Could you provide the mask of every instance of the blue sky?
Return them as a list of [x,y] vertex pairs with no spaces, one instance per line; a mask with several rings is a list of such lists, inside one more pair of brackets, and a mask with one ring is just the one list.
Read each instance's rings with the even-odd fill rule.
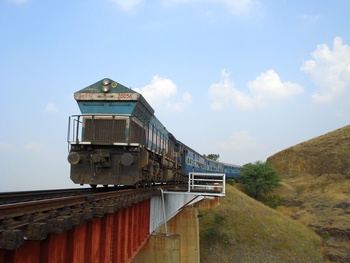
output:
[[202,154],[217,153],[222,161],[241,165],[259,160],[264,161],[271,155],[296,144],[350,124],[350,21],[348,17],[350,6],[349,0],[294,1],[290,0],[161,0],[157,1],[131,0],[42,1],[36,0],[0,0],[0,85],[2,96],[0,107],[2,114],[0,137],[1,191],[77,187],[69,180],[68,147],[66,140],[68,116],[80,113],[72,94],[102,78],[108,77],[143,94],[155,110],[158,118],[177,138]]

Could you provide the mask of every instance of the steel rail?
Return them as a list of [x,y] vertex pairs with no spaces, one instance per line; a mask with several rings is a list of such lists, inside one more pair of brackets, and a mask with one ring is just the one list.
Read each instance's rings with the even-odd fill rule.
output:
[[103,192],[116,191],[127,189],[130,189],[130,187],[100,187],[95,189],[91,188],[82,188],[62,189],[46,190],[28,191],[8,192],[4,192],[0,193],[0,205],[5,204],[24,202],[45,199],[57,198],[65,196],[70,196],[83,195],[99,193]]
[[[47,197],[50,191],[39,191],[44,199],[6,204],[0,204],[0,223],[4,220],[13,220],[25,216],[29,216],[40,213],[45,213],[66,208],[70,209],[74,207],[96,207],[113,206],[112,210],[132,205],[133,204],[149,198],[152,196],[159,194],[159,189],[160,187],[166,190],[175,187],[172,185],[156,185],[155,187],[151,187],[134,189],[130,189],[118,191],[96,191],[96,189],[88,189],[89,191],[80,190],[76,192],[76,195],[70,196],[54,197],[56,198]],[[61,195],[66,195],[66,191],[61,191]],[[0,226],[0,232],[1,230],[1,224]],[[54,193],[56,196],[57,192]]]
[[76,205],[83,204],[86,202],[85,196],[73,196],[69,197],[65,197],[48,199],[11,204],[0,205],[0,220],[17,217],[25,215],[32,213],[48,211],[61,208],[68,207]]

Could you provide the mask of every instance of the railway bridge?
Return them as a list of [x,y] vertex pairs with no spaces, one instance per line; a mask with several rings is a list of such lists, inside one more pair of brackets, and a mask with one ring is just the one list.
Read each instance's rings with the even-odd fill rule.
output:
[[198,212],[197,206],[204,200],[212,205],[216,203],[218,196],[225,196],[225,176],[221,174],[196,174],[192,173],[186,187],[175,186],[160,186],[129,191],[125,194],[111,192],[85,196],[58,198],[35,202],[24,202],[20,204],[0,205],[0,263],[77,263],[114,262],[118,263],[129,262],[139,263],[152,262],[199,262],[199,235]]

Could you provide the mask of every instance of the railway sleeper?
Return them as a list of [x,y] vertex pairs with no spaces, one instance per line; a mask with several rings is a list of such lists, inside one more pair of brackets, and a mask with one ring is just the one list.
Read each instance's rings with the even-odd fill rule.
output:
[[39,223],[32,223],[27,226],[24,230],[24,239],[29,240],[43,240],[47,238],[48,232],[48,228],[49,228],[47,223],[43,223],[37,222]]
[[2,233],[0,235],[0,249],[9,250],[14,250],[20,247],[24,242],[24,234],[22,230],[16,229],[10,229],[12,230],[8,230],[2,231]]
[[73,221],[71,216],[63,216],[61,217],[49,219],[47,220],[48,224],[48,233],[51,234],[61,234],[68,230],[72,229],[73,225]]

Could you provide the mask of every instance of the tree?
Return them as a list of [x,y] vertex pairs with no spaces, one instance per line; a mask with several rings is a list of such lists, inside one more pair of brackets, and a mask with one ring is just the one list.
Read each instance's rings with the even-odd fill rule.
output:
[[219,161],[220,155],[221,154],[210,154],[206,155],[204,154],[203,156],[214,161]]
[[262,196],[260,195],[266,194],[270,192],[275,188],[280,185],[281,177],[275,169],[270,163],[263,163],[260,161],[258,161],[253,164],[249,163],[244,165],[241,170],[239,174],[239,182],[242,183],[248,195],[256,199]]

